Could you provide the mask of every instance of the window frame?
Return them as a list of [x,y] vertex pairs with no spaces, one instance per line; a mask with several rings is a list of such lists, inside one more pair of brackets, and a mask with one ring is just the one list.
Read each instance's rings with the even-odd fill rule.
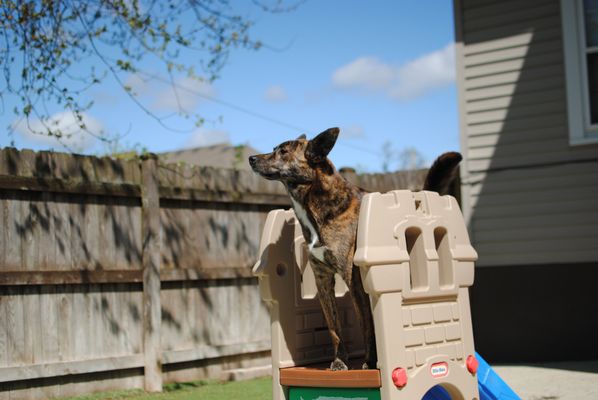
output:
[[583,0],[560,0],[562,21],[566,89],[567,99],[569,134],[569,142],[571,146],[598,143],[598,123],[591,124],[589,89],[589,81],[587,67],[587,48],[585,37],[585,24],[583,4]]

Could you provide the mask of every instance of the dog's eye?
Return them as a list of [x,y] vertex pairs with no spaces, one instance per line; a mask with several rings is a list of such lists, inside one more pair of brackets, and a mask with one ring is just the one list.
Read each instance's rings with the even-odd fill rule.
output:
[[289,151],[285,148],[280,148],[279,151],[280,154],[283,155],[287,154],[288,152]]

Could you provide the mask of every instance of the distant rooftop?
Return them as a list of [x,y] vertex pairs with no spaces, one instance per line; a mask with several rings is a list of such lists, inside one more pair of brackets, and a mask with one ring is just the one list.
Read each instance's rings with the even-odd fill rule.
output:
[[247,145],[242,145],[236,146],[229,144],[218,144],[216,145],[186,149],[158,154],[161,160],[168,163],[177,163],[182,162],[193,165],[204,166],[208,166],[220,168],[233,168],[243,170],[250,170],[248,162],[248,157],[261,152]]

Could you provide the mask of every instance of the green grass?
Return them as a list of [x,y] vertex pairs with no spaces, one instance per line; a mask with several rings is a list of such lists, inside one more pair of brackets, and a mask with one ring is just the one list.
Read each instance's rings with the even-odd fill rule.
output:
[[167,400],[234,400],[238,399],[251,400],[272,400],[271,377],[265,377],[246,381],[232,382],[201,381],[193,382],[168,384],[164,386],[164,392],[151,394],[138,390],[115,391],[65,398],[61,400],[150,400],[154,399]]

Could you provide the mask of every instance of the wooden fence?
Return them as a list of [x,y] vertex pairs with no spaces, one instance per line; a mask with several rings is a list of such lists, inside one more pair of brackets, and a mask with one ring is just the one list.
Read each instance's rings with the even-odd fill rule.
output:
[[[251,275],[251,267],[257,259],[260,235],[268,211],[290,205],[282,185],[264,180],[250,172],[164,164],[152,157],[131,161],[5,148],[0,153],[0,400],[48,398],[118,388],[144,388],[151,391],[161,390],[163,382],[230,376],[247,376],[268,371],[270,346],[268,313],[259,296],[256,279]],[[422,179],[423,172],[358,176],[346,170],[346,176],[367,189],[384,191],[400,187],[415,187]]]

